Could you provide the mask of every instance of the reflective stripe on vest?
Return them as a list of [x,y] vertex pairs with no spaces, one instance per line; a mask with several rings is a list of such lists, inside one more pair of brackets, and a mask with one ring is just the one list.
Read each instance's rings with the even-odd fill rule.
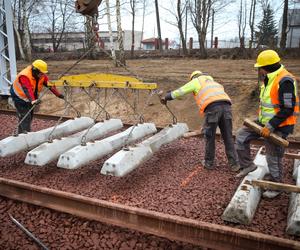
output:
[[262,124],[266,124],[280,111],[279,93],[278,93],[280,81],[285,77],[292,78],[294,80],[295,94],[296,98],[296,102],[293,115],[289,116],[286,120],[279,125],[279,127],[296,124],[297,118],[299,115],[299,98],[297,95],[297,85],[294,76],[285,69],[284,70],[283,65],[281,68],[274,72],[273,71],[274,75],[271,75],[270,79],[266,87],[263,83],[261,88],[260,99],[259,120]]
[[272,108],[278,108],[281,106],[279,105],[274,105],[269,103],[261,102],[260,101],[260,105],[261,107]]
[[231,100],[227,94],[226,94],[222,85],[214,81],[208,76],[207,78],[204,76],[200,76],[198,79],[199,82],[201,87],[198,92],[194,96],[195,99],[199,109],[199,114],[203,115],[205,108],[210,104],[217,101],[222,101],[222,100],[231,102]]
[[[22,76],[26,76],[29,80],[34,94],[36,86],[36,81],[32,74],[32,66],[30,65],[21,71],[17,76],[13,84],[13,89],[16,95],[21,99],[27,102],[29,101],[20,83],[19,82],[19,77]],[[42,91],[44,80],[44,76],[42,76],[39,80],[37,85],[38,89],[37,93],[40,93],[41,89]]]

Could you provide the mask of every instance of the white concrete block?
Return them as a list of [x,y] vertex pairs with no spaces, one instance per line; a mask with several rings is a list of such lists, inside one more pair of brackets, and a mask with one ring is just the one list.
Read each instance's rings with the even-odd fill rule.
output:
[[61,168],[71,169],[75,169],[86,164],[91,161],[98,159],[122,147],[126,144],[133,142],[157,131],[155,125],[152,123],[145,123],[143,124],[138,124],[137,126],[131,127],[126,130],[122,132],[99,141],[96,141],[92,143],[89,143],[85,146],[77,146],[61,155],[58,162],[57,166]]
[[[0,141],[0,156],[3,157],[12,155],[18,153],[22,151],[28,150],[48,140],[49,136],[52,131],[54,127],[49,128],[45,129],[35,132],[30,132],[26,134],[20,134],[17,136],[11,136],[4,139]],[[52,134],[52,139],[56,138],[69,135],[85,129],[94,123],[93,119],[86,117],[80,117],[73,120],[68,120],[58,125],[55,129]]]
[[121,177],[127,174],[136,168],[141,164],[150,158],[161,146],[170,142],[180,137],[188,131],[188,126],[184,123],[178,123],[178,124],[167,127],[158,133],[134,147],[129,147],[128,149],[124,149],[120,151],[115,154],[105,162],[101,170],[101,174],[111,175]]
[[[291,193],[290,195],[290,199],[288,212],[287,225],[286,231],[288,234],[300,236],[300,194],[296,193]],[[299,169],[300,165],[300,160],[296,159],[294,161],[294,169],[293,176],[296,181],[296,185],[300,187],[300,173]]]
[[[300,164],[300,160],[299,159],[295,159],[294,162],[293,175],[293,179],[297,182],[298,177],[298,173]],[[300,152],[298,153],[299,155],[300,153]]]
[[157,151],[160,147],[173,141],[179,138],[180,137],[189,130],[187,124],[185,123],[178,123],[174,125],[170,125],[162,130],[160,132],[146,140],[142,142],[143,145],[148,146],[150,147],[153,153]]
[[61,139],[57,139],[50,143],[46,143],[42,144],[36,148],[27,153],[26,160],[25,158],[25,163],[32,165],[42,166],[52,161],[57,159],[61,154],[74,147],[82,143],[82,137],[85,136],[85,140],[86,142],[97,139],[101,137],[110,132],[120,129],[123,125],[120,119],[110,119],[103,122],[99,122],[92,127],[86,135],[87,129],[81,132],[68,137],[65,137]]
[[269,171],[266,159],[266,156],[261,154],[262,149],[261,147],[255,158],[254,163],[258,167],[255,171],[248,173],[248,175],[244,177],[243,181],[241,182],[230,202],[226,208],[221,218],[226,221],[243,224],[250,224],[254,216],[256,209],[261,197],[261,193],[260,188],[252,186],[253,185],[244,184],[245,181],[258,180],[263,178]]

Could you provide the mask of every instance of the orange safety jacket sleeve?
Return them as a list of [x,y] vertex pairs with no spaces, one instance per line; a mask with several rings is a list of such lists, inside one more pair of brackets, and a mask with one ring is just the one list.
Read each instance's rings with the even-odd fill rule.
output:
[[36,99],[34,95],[32,87],[30,81],[27,76],[21,75],[19,78],[19,82],[26,96],[30,102]]
[[62,96],[62,95],[55,86],[48,86],[48,80],[49,80],[47,75],[44,76],[45,78],[43,85],[49,89],[54,95],[58,97]]
[[288,77],[284,77],[280,82],[279,84],[279,88],[278,92],[279,96],[279,103],[280,101],[279,107],[279,111],[269,122],[269,123],[272,127],[272,129],[276,129],[281,123],[285,121],[288,117],[293,115],[295,104],[296,106],[296,99],[294,85],[293,79],[292,79]]

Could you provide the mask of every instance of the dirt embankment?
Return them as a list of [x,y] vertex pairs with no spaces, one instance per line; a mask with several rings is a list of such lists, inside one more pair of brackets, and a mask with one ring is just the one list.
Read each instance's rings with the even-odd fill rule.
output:
[[[132,72],[147,82],[156,82],[161,90],[165,91],[175,89],[186,83],[191,72],[195,70],[200,70],[208,73],[214,77],[219,83],[223,84],[226,91],[232,99],[234,130],[242,126],[243,118],[255,118],[258,105],[258,97],[253,95],[258,86],[257,77],[257,73],[253,67],[254,60],[229,60],[211,59],[205,60],[164,58],[166,59],[149,59],[127,60],[127,64]],[[149,97],[148,91],[141,91],[140,95],[136,95],[130,91],[125,91],[123,99],[119,94],[108,95],[106,109],[115,117],[120,117],[126,122],[133,122],[134,120],[131,109],[124,99],[132,103],[135,97],[138,111],[143,113],[145,120],[154,122],[160,127],[172,122],[172,118],[166,108],[160,104],[157,96]],[[186,122],[189,126],[191,130],[199,129],[204,121],[199,116],[192,95],[188,95],[181,100],[172,101],[169,105],[170,108],[181,122]],[[116,68],[110,60],[84,60],[68,73],[71,74],[82,74],[94,72],[128,75],[132,75],[122,68]],[[72,102],[81,112],[90,115],[96,115],[93,111],[96,106],[94,103],[89,104],[89,97],[80,90],[74,91]],[[53,95],[49,94],[45,98],[40,111],[51,114],[64,114],[64,102],[55,98]],[[76,62],[74,61],[48,61],[49,65],[49,78],[55,80],[58,76]],[[300,71],[300,59],[289,59],[282,62],[290,72],[298,76]],[[26,63],[18,63],[18,71],[26,66]],[[294,135],[300,136],[300,129],[298,124]],[[104,93],[102,90],[98,95],[104,103]]]

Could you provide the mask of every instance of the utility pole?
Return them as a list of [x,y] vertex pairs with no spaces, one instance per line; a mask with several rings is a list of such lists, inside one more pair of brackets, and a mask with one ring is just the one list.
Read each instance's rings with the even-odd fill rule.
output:
[[212,19],[211,34],[211,48],[213,48],[213,39],[214,25],[214,16],[215,12],[213,8],[212,10]]
[[155,0],[156,15],[157,21],[158,38],[159,42],[159,49],[162,54],[162,42],[161,35],[160,22],[159,13],[158,4],[158,0]]

